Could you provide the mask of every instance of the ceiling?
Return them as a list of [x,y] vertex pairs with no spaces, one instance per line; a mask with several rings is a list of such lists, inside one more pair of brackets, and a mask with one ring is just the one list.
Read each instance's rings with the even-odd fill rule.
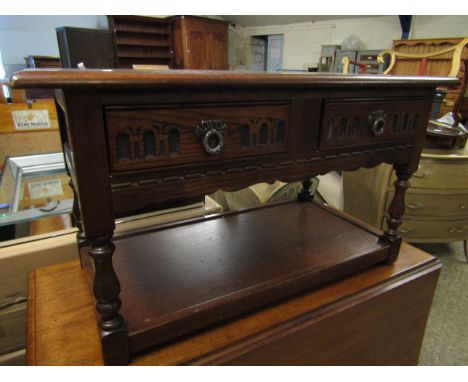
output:
[[220,15],[225,20],[235,24],[239,24],[244,27],[258,26],[281,25],[294,23],[298,23],[322,21],[336,20],[348,18],[369,17],[373,16],[344,15]]

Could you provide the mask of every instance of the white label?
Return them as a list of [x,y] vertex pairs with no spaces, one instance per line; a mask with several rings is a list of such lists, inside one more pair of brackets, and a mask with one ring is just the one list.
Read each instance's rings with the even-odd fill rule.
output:
[[59,195],[63,195],[63,190],[62,185],[60,179],[51,179],[49,180],[40,181],[36,182],[32,182],[28,184],[30,197],[32,199],[36,199]]
[[48,110],[20,110],[18,111],[12,111],[12,115],[15,129],[20,130],[27,130],[42,129],[51,128]]

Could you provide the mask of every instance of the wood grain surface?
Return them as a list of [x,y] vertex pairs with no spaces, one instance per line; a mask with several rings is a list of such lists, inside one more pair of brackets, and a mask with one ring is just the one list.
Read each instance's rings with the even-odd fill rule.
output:
[[[210,324],[282,299],[387,260],[391,251],[388,243],[379,240],[377,235],[317,205],[292,202],[253,209],[248,212],[238,212],[211,218],[179,223],[128,236],[116,237],[113,264],[121,285],[122,312],[128,331],[130,352],[134,353],[148,347],[182,335]],[[94,268],[89,259],[87,247],[82,247],[81,257],[92,289],[94,277]]]
[[404,87],[450,85],[456,85],[460,83],[457,78],[439,77],[416,77],[364,75],[324,74],[282,73],[240,72],[217,70],[219,71],[154,71],[114,70],[43,69],[41,70],[24,70],[13,75],[10,80],[9,85],[14,88],[86,88],[145,87],[186,87],[188,82],[192,88],[197,86],[216,87],[222,87],[227,85],[237,87],[246,86],[254,82],[264,87],[284,85],[292,87],[315,87],[335,85],[346,87],[352,87],[357,85],[374,86],[379,86],[383,84],[394,87]]
[[[11,87],[41,87],[57,89],[61,135],[69,170],[80,206],[80,220],[89,245],[95,273],[92,282],[106,364],[125,364],[128,359],[128,342],[132,352],[219,320],[258,306],[260,302],[278,301],[294,292],[355,272],[378,261],[396,261],[401,240],[397,230],[404,212],[404,195],[410,176],[417,168],[436,86],[459,84],[458,79],[441,77],[400,77],[324,74],[257,73],[220,71],[136,71],[135,70],[54,70],[24,71],[14,74],[10,82]],[[198,233],[196,239],[205,245],[194,244],[190,232],[178,237],[179,228],[167,234],[167,239],[152,241],[150,233],[144,240],[135,240],[125,251],[130,254],[132,246],[148,256],[129,256],[141,264],[128,286],[134,284],[135,308],[120,315],[120,284],[113,267],[114,246],[112,239],[116,217],[192,203],[193,199],[222,189],[228,191],[239,189],[258,182],[300,181],[328,171],[374,166],[382,162],[391,163],[398,170],[395,197],[389,208],[388,228],[377,244],[384,242],[389,250],[386,254],[373,246],[354,230],[355,225],[349,224],[345,227],[329,220],[327,224],[308,215],[308,208],[291,208],[291,214],[283,213],[285,230],[276,228],[268,232],[267,216],[252,222],[247,233],[231,222],[225,224],[240,235],[229,235],[222,223],[216,226],[225,238],[223,245],[216,238],[216,229]],[[234,124],[227,125],[222,119],[233,117],[232,104],[240,105],[237,114],[256,118],[265,116],[267,110],[259,103],[287,105],[280,115],[283,126],[276,135],[285,147],[284,151],[267,151],[255,144],[255,154],[241,152],[247,141],[238,131],[225,141],[228,146],[221,151],[219,144],[228,129],[235,133]],[[186,271],[185,289],[195,292],[195,305],[173,305],[174,301],[160,296],[161,285],[146,283],[159,268],[168,270],[167,274],[157,276],[176,291],[180,277],[173,267],[177,264]],[[119,126],[106,120],[106,113],[120,108],[126,110],[125,114],[131,125]],[[148,167],[139,165],[142,153],[146,156],[166,152],[165,146],[171,147],[169,157]],[[268,129],[260,125],[259,131],[251,134],[249,142],[278,142]],[[181,118],[203,104],[207,108],[202,120],[193,117],[189,127],[181,126]],[[145,323],[127,339],[126,315],[135,315]],[[197,283],[207,270],[192,261],[213,260],[208,269],[214,276],[212,289],[208,281]],[[160,110],[175,108],[184,109],[158,125]],[[332,104],[348,103],[338,121],[332,120]],[[175,253],[185,253],[185,258],[163,258],[169,245],[174,245]],[[320,261],[309,257],[307,248],[320,247]],[[118,126],[115,155],[106,150],[115,143],[108,140]],[[193,247],[197,252],[194,258],[179,248],[184,241],[187,248]],[[170,311],[158,312],[158,302],[166,299]],[[141,135],[144,121],[154,130],[153,135]],[[117,157],[119,163],[128,159],[129,163],[119,170],[113,165]],[[310,240],[311,230],[318,234],[302,249],[301,240]],[[354,258],[348,256],[355,245],[362,252]],[[271,247],[282,248],[282,255],[289,257],[289,264]],[[158,110],[148,121],[144,120],[148,109]],[[357,139],[348,147],[345,140],[355,135],[363,139]],[[217,284],[224,272],[229,286]],[[185,293],[177,293],[174,300],[187,301]],[[200,306],[211,298],[213,303],[209,310]],[[263,257],[268,252],[276,254],[271,262]],[[224,261],[237,257],[239,262],[232,261],[223,269]],[[229,252],[226,258],[208,255]],[[158,335],[150,329],[165,327]],[[134,283],[134,279],[145,279],[143,284]],[[190,316],[198,316],[198,321],[189,321]],[[267,283],[276,280],[276,289]],[[304,265],[305,273],[295,272]],[[217,160],[208,160],[212,155],[218,155]],[[266,276],[267,288],[261,289]],[[330,139],[325,146],[324,133]],[[121,259],[117,248],[116,263]],[[130,333],[135,321],[130,319]],[[175,118],[175,126],[167,124]]]
[[[282,302],[195,333],[133,357],[131,365],[231,364],[296,364],[389,365],[416,364],[432,297],[440,267],[439,262],[429,255],[404,243],[399,258],[393,265],[379,265],[360,273]],[[92,298],[78,260],[38,269],[30,274],[28,306],[29,310],[27,355],[29,365],[102,365],[103,361]],[[302,326],[309,328],[304,336],[300,336]]]

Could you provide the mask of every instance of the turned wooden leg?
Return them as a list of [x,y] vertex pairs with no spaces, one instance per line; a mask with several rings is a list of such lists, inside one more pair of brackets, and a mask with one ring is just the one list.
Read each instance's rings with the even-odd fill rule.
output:
[[311,179],[307,179],[302,181],[302,188],[298,194],[297,199],[302,202],[309,202],[313,199],[313,195],[311,191],[312,181]]
[[387,228],[384,232],[384,235],[391,244],[389,257],[387,262],[390,264],[395,262],[398,257],[401,244],[401,236],[398,229],[402,222],[402,217],[405,210],[405,193],[410,184],[408,180],[412,176],[405,165],[394,165],[397,177],[397,179],[394,184],[395,188],[395,193],[389,207],[386,220],[387,222]]
[[125,324],[122,317],[119,313],[121,305],[121,301],[119,297],[120,289],[120,285],[112,264],[112,257],[115,247],[111,240],[112,236],[99,238],[90,240],[89,254],[93,260],[95,272],[93,286],[93,293],[96,300],[96,309],[100,316],[99,322],[98,322],[105,365],[124,365],[128,363],[129,358],[127,332]]

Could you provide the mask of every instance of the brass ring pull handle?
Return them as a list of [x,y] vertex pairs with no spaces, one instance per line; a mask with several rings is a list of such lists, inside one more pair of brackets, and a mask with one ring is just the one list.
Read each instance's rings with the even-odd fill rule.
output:
[[467,202],[463,202],[461,205],[461,210],[465,210],[468,209],[468,204]]
[[465,227],[459,228],[455,227],[451,227],[449,230],[450,233],[463,233],[465,231]]
[[387,114],[382,110],[376,110],[371,113],[368,118],[368,122],[374,135],[377,136],[381,136],[384,132],[387,118]]
[[424,207],[424,203],[417,203],[415,204],[405,203],[406,207],[410,209],[419,209]]
[[405,229],[405,228],[402,227],[398,229],[401,233],[408,233],[414,231],[414,229],[409,227]]
[[195,132],[197,136],[201,141],[206,153],[210,155],[215,155],[221,153],[224,147],[224,138],[227,134],[228,130],[226,123],[220,120],[204,120],[196,127]]

